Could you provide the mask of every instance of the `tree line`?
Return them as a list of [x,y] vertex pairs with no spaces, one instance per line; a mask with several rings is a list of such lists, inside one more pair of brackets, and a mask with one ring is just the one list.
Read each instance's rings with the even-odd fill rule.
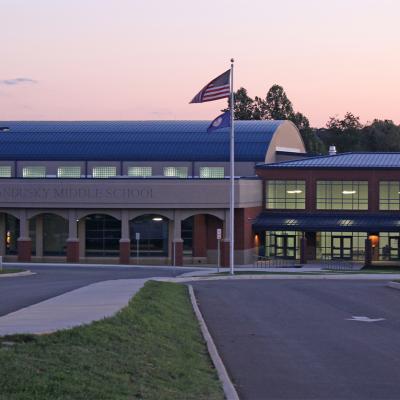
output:
[[249,97],[246,89],[242,87],[235,92],[234,116],[235,120],[291,120],[299,129],[305,144],[307,152],[315,154],[326,154],[330,145],[335,145],[338,152],[364,151],[369,152],[393,152],[400,151],[400,126],[389,120],[380,120],[376,119],[369,123],[363,125],[358,117],[348,111],[341,120],[338,116],[330,117],[325,128],[311,128],[308,118],[300,112],[295,111],[292,103],[287,96],[282,86],[275,84],[268,91],[265,98],[257,97],[253,98]]

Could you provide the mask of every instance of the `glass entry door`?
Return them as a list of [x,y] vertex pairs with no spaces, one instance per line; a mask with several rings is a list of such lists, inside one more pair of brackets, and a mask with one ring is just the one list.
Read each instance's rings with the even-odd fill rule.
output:
[[391,237],[389,238],[390,254],[390,260],[399,260],[400,257],[398,256],[400,255],[399,248],[399,237]]
[[332,259],[340,259],[351,260],[353,257],[352,251],[353,247],[353,238],[350,236],[332,236],[332,247],[331,245],[332,253]]
[[276,235],[275,238],[275,257],[278,258],[291,259],[295,259],[296,257],[296,236],[294,235]]

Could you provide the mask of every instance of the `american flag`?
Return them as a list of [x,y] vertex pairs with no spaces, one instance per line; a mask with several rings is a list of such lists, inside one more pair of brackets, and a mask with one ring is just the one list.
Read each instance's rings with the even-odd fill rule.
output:
[[192,99],[190,103],[199,103],[216,100],[229,97],[230,93],[230,70],[228,70],[213,80],[209,83]]

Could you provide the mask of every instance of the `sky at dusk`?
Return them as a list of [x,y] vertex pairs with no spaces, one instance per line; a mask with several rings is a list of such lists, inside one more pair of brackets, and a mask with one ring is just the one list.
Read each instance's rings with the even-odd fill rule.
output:
[[393,120],[400,124],[400,0],[229,0],[6,0],[0,0],[0,120],[125,120],[148,119],[213,119],[225,105],[226,100],[188,105],[191,99],[205,84],[228,68],[230,58],[235,57],[235,88],[245,87],[251,96],[265,97],[267,90],[275,83],[283,86],[297,111],[306,115],[314,126],[324,126],[329,117],[350,111],[360,116],[362,123],[376,118]]

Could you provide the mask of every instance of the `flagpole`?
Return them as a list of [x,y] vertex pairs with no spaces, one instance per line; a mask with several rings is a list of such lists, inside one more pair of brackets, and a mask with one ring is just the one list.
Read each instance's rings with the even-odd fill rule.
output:
[[230,131],[230,209],[230,226],[229,230],[230,236],[230,274],[234,276],[234,223],[235,199],[234,184],[235,170],[234,166],[235,156],[234,126],[234,95],[233,84],[234,60],[232,57],[231,61],[230,84],[230,110],[231,124]]

